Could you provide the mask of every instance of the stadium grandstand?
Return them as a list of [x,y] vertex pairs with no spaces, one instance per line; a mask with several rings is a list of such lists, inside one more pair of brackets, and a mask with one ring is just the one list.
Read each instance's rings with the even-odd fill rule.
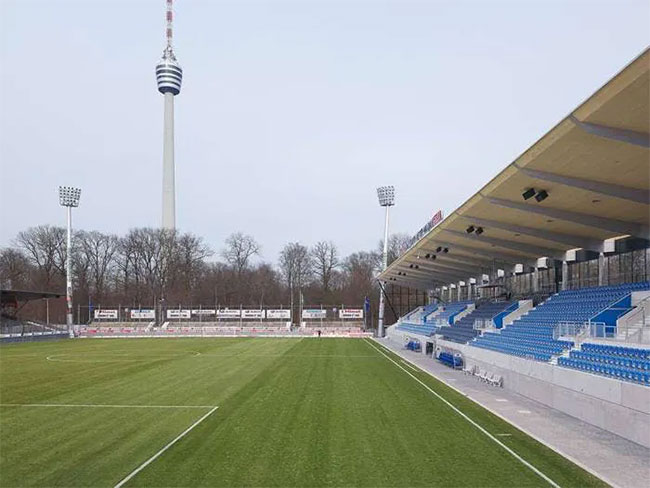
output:
[[[163,229],[135,229],[140,238],[127,246],[120,237],[104,249],[102,234],[80,247],[72,239],[72,211],[80,190],[64,186],[62,202],[68,217],[68,234],[56,233],[65,253],[66,293],[1,289],[0,339],[0,353],[0,487],[100,486],[347,487],[595,487],[646,488],[650,479],[650,75],[650,48],[640,55],[449,215],[438,212],[388,265],[389,201],[379,198],[385,210],[384,257],[379,274],[377,252],[364,252],[358,280],[346,272],[354,260],[347,258],[339,276],[334,245],[326,246],[332,287],[302,281],[302,272],[311,265],[307,246],[290,243],[296,258],[283,251],[281,274],[263,262],[261,279],[247,279],[252,267],[239,266],[241,255],[225,264],[206,261],[213,252],[188,233],[185,247],[176,244],[174,191],[165,186]],[[95,247],[88,256],[105,255],[111,294],[99,292],[97,276],[78,293],[72,257],[82,247]],[[161,67],[180,77],[172,47],[173,0],[166,0],[167,46]],[[165,130],[165,168],[173,183],[173,137]],[[173,128],[173,92],[165,94],[166,129]],[[240,232],[247,259],[258,255],[260,246]],[[338,281],[355,293],[344,297],[332,293]],[[0,281],[7,288],[36,285],[28,278],[21,282]],[[374,307],[369,296],[374,292],[388,308]],[[226,226],[212,214],[203,225]],[[191,283],[204,275],[205,294]],[[307,304],[303,291],[318,290]],[[267,293],[272,282],[278,284],[276,295]],[[261,291],[247,294],[232,291],[247,288]],[[99,193],[87,192],[101,205]],[[368,24],[367,8],[360,19]],[[140,274],[140,267],[157,270]]]
[[247,337],[263,336],[280,337],[307,337],[311,336],[340,337],[371,337],[372,333],[367,330],[364,308],[357,308],[329,306],[305,307],[295,310],[277,307],[265,308],[213,308],[180,306],[176,308],[156,309],[131,308],[119,306],[112,308],[99,308],[94,310],[88,324],[77,326],[75,332],[82,337],[222,337],[242,336]]
[[[645,51],[453,212],[435,224],[390,265],[379,278],[387,284],[388,301],[417,288],[426,300],[408,312],[404,312],[387,331],[388,342],[431,356],[441,363],[486,378],[496,377],[500,386],[648,447],[650,443],[650,149],[650,51]],[[625,415],[626,422],[612,422],[611,417]]]
[[[70,334],[65,327],[49,323],[49,299],[60,299],[63,295],[59,293],[4,289],[0,289],[0,342],[13,342],[54,339],[66,337]],[[30,302],[41,300],[46,303],[46,310],[47,320],[42,322],[21,317],[21,312]]]

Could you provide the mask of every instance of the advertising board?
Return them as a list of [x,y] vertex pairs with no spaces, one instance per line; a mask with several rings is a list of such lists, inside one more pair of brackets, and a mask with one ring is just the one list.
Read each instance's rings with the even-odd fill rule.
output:
[[148,319],[152,320],[155,319],[155,310],[151,309],[133,309],[131,310],[130,311],[130,318],[133,319]]
[[339,318],[342,319],[362,319],[363,317],[363,309],[340,309],[339,312]]
[[216,316],[220,318],[240,318],[242,312],[238,309],[221,309],[216,311]]
[[326,310],[322,309],[304,309],[302,312],[302,318],[305,319],[325,319],[326,317]]
[[290,310],[286,309],[270,309],[266,310],[266,318],[269,319],[284,319],[288,320],[291,318],[291,314]]
[[101,309],[97,310],[94,310],[94,318],[97,319],[117,319],[118,317],[118,310],[116,309]]
[[191,311],[187,309],[168,309],[167,312],[167,318],[170,319],[187,319],[191,318]]
[[241,312],[241,317],[245,319],[261,319],[265,318],[265,315],[264,310],[254,309],[243,309]]

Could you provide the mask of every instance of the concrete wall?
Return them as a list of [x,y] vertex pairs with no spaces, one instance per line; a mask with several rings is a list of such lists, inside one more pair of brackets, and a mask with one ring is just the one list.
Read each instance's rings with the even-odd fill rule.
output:
[[517,319],[523,315],[527,313],[533,308],[533,304],[532,300],[520,300],[518,304],[518,308],[514,310],[503,318],[503,327],[511,324]]
[[500,374],[503,378],[503,387],[584,421],[644,446],[650,448],[650,387],[644,386],[548,364],[441,340],[437,340],[437,345],[456,349],[462,353],[466,364],[475,365],[492,373]]
[[642,291],[638,291],[632,292],[631,296],[631,300],[632,306],[636,306],[642,301],[649,297],[650,297],[650,290],[644,290]]
[[453,317],[453,323],[455,323],[465,316],[469,314],[474,311],[476,307],[475,304],[469,304],[466,309],[465,309],[457,314]]
[[398,330],[396,326],[392,326],[386,329],[386,337],[395,343],[401,345],[405,346],[409,339],[415,339],[419,340],[422,346],[422,354],[426,354],[426,344],[428,343],[432,344],[433,349],[435,350],[435,345],[436,341],[434,337],[423,336],[409,332]]

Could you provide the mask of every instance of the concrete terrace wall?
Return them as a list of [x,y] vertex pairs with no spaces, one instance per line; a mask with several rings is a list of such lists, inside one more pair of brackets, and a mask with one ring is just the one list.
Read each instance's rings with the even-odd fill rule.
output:
[[650,388],[640,385],[539,362],[442,340],[438,340],[436,345],[460,351],[467,365],[475,365],[492,373],[501,374],[505,388],[644,446],[650,448]]
[[503,326],[509,325],[513,323],[517,319],[529,312],[533,308],[533,304],[532,300],[520,300],[518,303],[518,308],[513,311],[509,314],[503,317]]
[[422,354],[426,354],[426,344],[428,343],[432,344],[432,348],[436,349],[435,348],[435,344],[436,342],[435,337],[429,337],[399,330],[394,325],[386,329],[386,337],[393,341],[395,343],[403,346],[411,339],[415,339],[419,340],[422,346]]

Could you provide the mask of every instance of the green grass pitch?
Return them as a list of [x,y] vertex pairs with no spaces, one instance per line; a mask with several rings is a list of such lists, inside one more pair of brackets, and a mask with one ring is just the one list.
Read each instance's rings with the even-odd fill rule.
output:
[[[368,339],[279,339],[236,338],[214,339],[95,339],[0,346],[0,486],[115,486],[215,407],[219,407],[126,482],[124,486],[440,486],[549,487],[549,483],[386,357],[398,358]],[[603,482],[428,375],[405,368],[454,406],[559,486],[604,486]]]

